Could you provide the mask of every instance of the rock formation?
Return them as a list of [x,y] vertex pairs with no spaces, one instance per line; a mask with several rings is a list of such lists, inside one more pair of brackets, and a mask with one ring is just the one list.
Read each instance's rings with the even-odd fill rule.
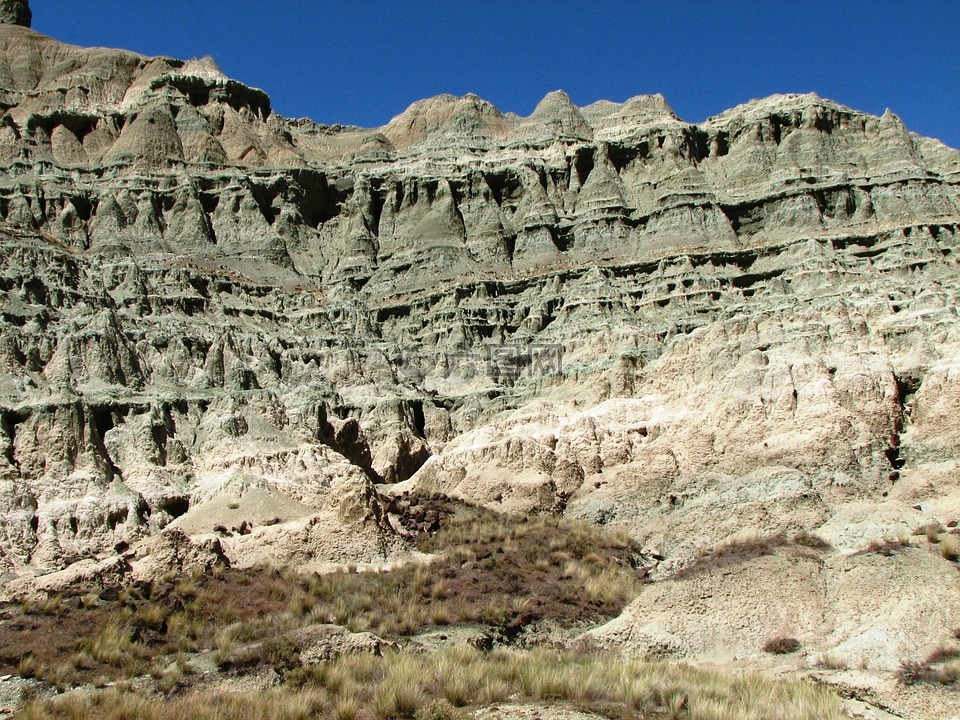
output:
[[0,571],[9,579],[113,558],[116,545],[137,543],[172,525],[191,536],[217,535],[229,563],[387,561],[405,546],[385,518],[375,484],[439,491],[511,511],[561,512],[630,531],[665,573],[689,563],[699,549],[747,529],[766,534],[816,531],[841,551],[960,515],[957,414],[960,404],[960,152],[909,132],[892,112],[876,118],[813,95],[779,95],[741,105],[697,125],[681,121],[659,95],[577,108],[563,92],[550,93],[527,119],[504,113],[476,96],[441,96],[416,103],[381,129],[328,126],[276,116],[265,93],[226,78],[211,59],[184,61],[68,46],[30,30],[27,2],[4,2],[0,30],[0,253]]
[[28,0],[0,0],[0,23],[7,24],[14,24],[30,28],[32,20],[32,13],[29,7]]

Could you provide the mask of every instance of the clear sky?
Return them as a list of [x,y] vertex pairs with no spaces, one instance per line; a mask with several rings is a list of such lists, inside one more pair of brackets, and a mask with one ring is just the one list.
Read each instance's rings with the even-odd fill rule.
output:
[[684,0],[636,1],[414,0],[332,2],[301,0],[31,0],[35,29],[68,43],[124,48],[147,54],[188,58],[212,55],[228,75],[270,93],[275,111],[290,117],[309,117],[319,122],[375,126],[384,124],[414,101],[441,93],[477,93],[503,110],[528,115],[545,93],[562,87],[579,106],[601,99],[621,101],[638,94],[662,93],[679,117],[695,123],[747,100],[779,92],[813,92],[860,110],[879,115],[888,107],[903,118],[908,128],[960,149],[960,0]]

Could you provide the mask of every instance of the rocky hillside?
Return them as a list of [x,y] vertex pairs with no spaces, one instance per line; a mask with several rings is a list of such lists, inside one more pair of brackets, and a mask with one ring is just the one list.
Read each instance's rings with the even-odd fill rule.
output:
[[[659,95],[576,107],[562,91],[548,94],[527,119],[504,113],[474,95],[418,101],[381,129],[328,126],[276,116],[267,94],[226,77],[211,59],[184,61],[68,46],[34,32],[25,0],[4,0],[0,10],[0,600],[57,593],[86,584],[151,586],[174,571],[276,564],[309,571],[350,564],[392,568],[420,550],[445,518],[430,502],[455,498],[509,514],[555,514],[624,532],[645,585],[625,612],[580,640],[651,655],[730,662],[767,657],[772,637],[804,647],[803,663],[876,670],[879,697],[906,660],[928,673],[960,653],[954,635],[960,626],[960,466],[960,152],[909,132],[895,115],[870,116],[813,95],[784,95],[749,102],[696,125],[682,121]],[[920,718],[932,701],[907,695],[900,707]],[[960,713],[955,693],[938,708]]]
[[755,100],[695,125],[679,119],[659,95],[578,108],[560,91],[547,95],[527,119],[504,113],[476,96],[441,96],[416,103],[381,129],[328,126],[276,116],[265,93],[225,77],[211,59],[185,61],[65,45],[30,30],[26,2],[5,2],[0,40],[0,569],[11,591],[33,576],[110,558],[172,524],[194,538],[214,534],[230,562],[385,562],[405,553],[408,543],[384,512],[376,485],[453,495],[506,511],[558,512],[629,531],[657,575],[687,565],[699,549],[748,530],[767,535],[813,530],[842,551],[960,516],[960,317],[960,152],[909,132],[894,114],[873,117],[809,94]]

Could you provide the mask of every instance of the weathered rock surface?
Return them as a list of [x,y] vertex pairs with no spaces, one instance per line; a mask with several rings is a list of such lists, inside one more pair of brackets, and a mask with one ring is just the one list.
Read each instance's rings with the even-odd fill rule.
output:
[[405,549],[383,513],[374,485],[384,482],[453,494],[511,511],[560,511],[630,531],[666,569],[685,564],[698,548],[749,528],[762,533],[816,530],[842,551],[960,514],[960,319],[960,152],[910,133],[891,112],[876,118],[813,95],[783,95],[752,101],[696,125],[679,120],[660,95],[577,108],[563,92],[550,93],[527,119],[504,113],[476,96],[441,96],[415,104],[381,129],[328,126],[277,117],[266,94],[225,77],[210,59],[182,61],[64,45],[28,29],[15,13],[0,30],[0,565],[6,579],[61,569],[122,544],[144,542],[172,523],[191,538],[216,537],[230,563],[386,561]]
[[[653,584],[618,618],[585,635],[600,644],[650,655],[722,662],[767,655],[763,648],[769,641],[789,637],[800,642],[800,656],[812,667],[826,654],[845,666],[895,671],[904,660],[922,661],[938,648],[952,642],[952,634],[960,609],[960,579],[955,569],[922,548],[909,548],[886,555],[874,552],[844,555],[788,550]],[[904,588],[937,588],[937,593],[907,592]]]

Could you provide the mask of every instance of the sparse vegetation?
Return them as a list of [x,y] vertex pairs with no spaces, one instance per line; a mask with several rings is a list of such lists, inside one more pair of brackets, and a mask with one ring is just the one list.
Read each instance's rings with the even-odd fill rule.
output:
[[828,542],[818,535],[805,531],[799,531],[793,535],[793,542],[801,546],[819,550],[827,550],[832,549],[832,545]]
[[857,554],[865,554],[874,553],[889,557],[897,553],[910,546],[909,538],[888,538],[881,540],[871,540],[869,544]]
[[790,637],[777,637],[770,640],[765,643],[763,648],[765,652],[778,655],[785,654],[790,654],[799,651],[801,647],[800,643],[797,639]]
[[826,652],[821,654],[818,660],[817,665],[822,668],[834,670],[843,670],[848,668],[847,663],[842,658],[835,654],[830,652]]
[[[942,644],[934,650],[922,661],[914,659],[902,661],[897,673],[897,678],[902,684],[909,685],[921,683],[936,683],[946,685],[951,685],[960,682],[960,646],[953,642]],[[954,639],[958,635],[955,630]]]
[[930,653],[925,660],[926,664],[931,665],[953,660],[960,657],[960,648],[956,645],[941,645]]
[[640,573],[634,566],[640,550],[628,538],[563,518],[510,518],[493,512],[444,500],[447,519],[439,533],[421,538],[420,549],[437,557],[430,565],[411,565],[386,573],[345,572],[305,576],[293,570],[264,569],[229,570],[208,576],[171,577],[127,589],[106,589],[93,602],[88,589],[78,589],[75,598],[57,598],[26,609],[31,614],[8,624],[0,641],[0,673],[18,673],[44,680],[65,689],[79,683],[120,679],[148,672],[151,661],[167,666],[177,654],[211,650],[222,667],[242,667],[267,664],[286,671],[281,651],[268,643],[296,626],[330,622],[357,631],[369,630],[389,640],[452,624],[474,623],[489,626],[497,641],[509,641],[542,619],[564,626],[594,623],[616,615],[641,589]]
[[[436,556],[429,565],[412,565],[382,573],[345,572],[304,576],[292,570],[261,568],[166,578],[128,588],[78,588],[75,594],[21,608],[0,637],[0,671],[35,677],[64,689],[86,684],[90,692],[53,699],[34,699],[23,711],[22,718],[139,718],[160,720],[190,718],[286,718],[331,717],[340,720],[465,720],[470,708],[510,701],[570,704],[617,720],[635,716],[701,718],[732,717],[839,718],[838,700],[829,691],[801,682],[784,682],[628,659],[590,649],[520,651],[511,645],[540,621],[571,628],[617,615],[641,589],[643,571],[635,566],[640,550],[626,537],[560,518],[512,518],[445,500],[445,520],[439,533],[421,536],[420,549]],[[486,626],[478,642],[427,655],[393,649],[382,655],[358,654],[304,667],[291,631],[325,622],[403,642],[404,636],[453,625]],[[262,694],[197,691],[191,657],[208,650],[223,672],[239,674],[269,667],[280,674],[281,686]],[[764,554],[789,541],[778,538],[740,538],[715,549],[711,563]],[[149,679],[156,694],[123,690],[134,677]]]
[[941,539],[940,546],[940,553],[943,558],[952,562],[956,562],[960,557],[960,537],[953,534],[947,534]]
[[163,701],[114,689],[31,703],[22,714],[23,719],[97,717],[107,720],[135,717],[145,720],[179,720],[183,718],[264,718],[277,719],[317,717],[386,719],[391,718],[456,719],[459,709],[504,702],[565,703],[612,718],[643,717],[682,717],[691,719],[777,717],[786,720],[812,719],[825,720],[841,717],[838,698],[827,689],[803,682],[767,679],[753,674],[732,674],[683,666],[627,660],[618,655],[502,650],[488,654],[460,646],[432,656],[390,652],[384,656],[354,655],[304,669],[296,683],[258,694],[196,693]]
[[938,543],[940,534],[944,532],[944,527],[938,522],[935,521],[921,526],[915,529],[913,534],[916,536],[925,536],[930,543]]
[[784,534],[766,535],[751,532],[740,534],[726,540],[709,549],[705,549],[700,552],[694,562],[674,574],[675,579],[717,570],[722,567],[740,563],[753,558],[774,554],[779,549],[791,545],[791,541]]
[[936,682],[937,675],[934,669],[927,663],[917,660],[909,660],[901,662],[897,672],[897,677],[900,682],[905,685],[912,685],[925,682]]

